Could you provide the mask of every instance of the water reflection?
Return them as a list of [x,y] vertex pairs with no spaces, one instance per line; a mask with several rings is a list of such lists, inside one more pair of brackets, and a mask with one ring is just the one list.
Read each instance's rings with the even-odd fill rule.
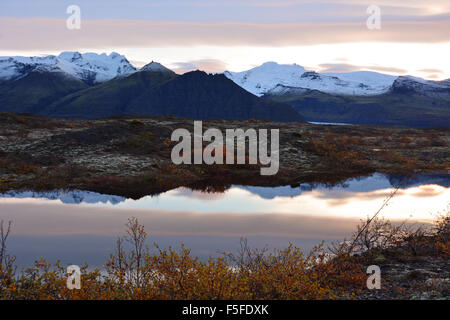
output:
[[200,213],[212,213],[231,212],[239,214],[286,214],[342,217],[353,217],[362,218],[376,211],[384,199],[395,190],[394,186],[401,186],[387,209],[383,211],[384,216],[390,219],[401,219],[412,218],[420,220],[431,220],[430,210],[445,208],[446,204],[450,198],[449,180],[447,176],[425,176],[405,180],[389,177],[379,174],[368,177],[351,179],[340,185],[332,187],[322,185],[304,184],[294,188],[289,186],[273,187],[234,186],[222,193],[206,193],[185,188],[180,188],[167,192],[156,197],[149,196],[136,200],[128,199],[115,205],[102,203],[95,205],[119,208],[146,209],[157,209],[171,211],[191,210]]
[[[151,236],[150,241],[158,241],[162,246],[169,245],[177,246],[182,242],[192,249],[193,254],[206,258],[211,255],[217,255],[217,251],[237,249],[239,236],[246,236],[254,246],[284,247],[290,242],[308,249],[321,240],[331,240],[342,239],[352,233],[359,220],[375,212],[393,189],[396,178],[376,174],[370,177],[349,180],[342,185],[330,188],[322,185],[301,185],[295,188],[287,186],[277,188],[234,186],[222,193],[207,193],[181,188],[169,191],[158,196],[150,196],[137,200],[80,191],[71,192],[27,193],[7,193],[0,200],[0,219],[14,220],[13,233],[10,240],[10,248],[17,256],[19,264],[28,265],[35,259],[46,256],[51,260],[62,259],[63,263],[79,264],[86,262],[95,265],[101,265],[112,251],[115,237],[124,233],[124,224],[129,216],[135,216],[143,223]],[[405,181],[382,215],[392,220],[406,220],[413,222],[427,222],[434,218],[434,214],[446,208],[449,204],[450,192],[448,176],[429,176]]]

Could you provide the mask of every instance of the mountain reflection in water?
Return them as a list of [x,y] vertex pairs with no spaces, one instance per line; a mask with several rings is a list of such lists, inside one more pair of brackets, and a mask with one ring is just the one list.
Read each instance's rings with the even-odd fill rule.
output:
[[205,258],[220,251],[238,249],[240,236],[247,236],[251,245],[258,247],[268,244],[271,248],[287,246],[290,242],[307,250],[321,240],[338,240],[350,236],[359,220],[375,213],[386,197],[401,180],[402,186],[381,215],[395,221],[428,222],[434,218],[435,214],[446,209],[450,198],[449,175],[418,176],[408,179],[374,174],[373,176],[349,180],[339,186],[329,187],[322,185],[303,184],[294,188],[289,186],[273,187],[233,186],[222,193],[208,193],[182,188],[175,189],[156,196],[149,196],[136,200],[84,191],[56,191],[43,193],[31,192],[10,192],[0,196],[0,219],[14,221],[9,247],[21,265],[29,265],[35,259],[46,257],[51,261],[61,259],[63,263],[101,265],[113,250],[115,237],[124,234],[124,224],[128,217],[135,216],[144,224],[150,236],[149,243],[156,241],[163,246],[171,245],[178,247],[183,241],[193,254]]

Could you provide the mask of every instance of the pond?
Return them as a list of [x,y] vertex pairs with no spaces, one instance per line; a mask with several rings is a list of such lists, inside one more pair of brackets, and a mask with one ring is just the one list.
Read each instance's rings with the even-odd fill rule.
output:
[[53,262],[59,259],[64,264],[101,266],[113,251],[116,237],[125,233],[124,225],[129,217],[135,216],[144,225],[149,236],[149,245],[156,241],[162,248],[171,245],[176,248],[183,243],[202,259],[218,255],[224,251],[238,250],[240,237],[246,237],[252,247],[284,248],[290,243],[308,250],[322,240],[328,242],[342,239],[351,235],[360,220],[372,215],[377,211],[390,193],[400,186],[395,195],[380,215],[395,222],[428,223],[434,219],[438,213],[448,209],[450,196],[449,175],[421,175],[408,179],[377,174],[367,177],[351,179],[332,187],[319,184],[302,184],[296,187],[287,186],[275,187],[233,186],[221,193],[209,193],[182,188],[174,189],[156,196],[148,196],[137,200],[85,191],[19,192],[13,191],[0,195],[0,219],[14,221],[8,244],[9,251],[17,256],[18,266],[30,266],[34,260],[44,257]]

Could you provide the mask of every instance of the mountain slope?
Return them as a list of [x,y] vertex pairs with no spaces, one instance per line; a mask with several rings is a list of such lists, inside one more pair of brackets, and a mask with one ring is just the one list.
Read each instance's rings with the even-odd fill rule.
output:
[[450,79],[445,80],[441,81],[431,81],[418,78],[410,76],[402,76],[397,78],[394,82],[392,86],[391,91],[395,93],[414,94],[418,94],[426,96],[432,98],[441,98],[450,100]]
[[141,114],[164,115],[170,114],[182,117],[197,119],[261,119],[277,121],[300,121],[304,119],[290,107],[286,105],[263,100],[247,92],[221,74],[209,75],[200,71],[194,71],[182,75],[160,86],[152,88],[133,101],[126,110],[129,114]]
[[301,114],[309,121],[326,122],[338,122],[358,124],[369,124],[398,125],[418,127],[445,126],[449,126],[450,122],[450,99],[440,99],[432,98],[422,94],[413,93],[391,92],[374,96],[353,96],[333,95],[313,90],[308,90],[293,88],[284,88],[283,94],[267,94],[263,98],[273,101],[282,102],[290,105]]
[[40,112],[45,115],[57,117],[73,117],[82,118],[103,117],[126,113],[127,106],[135,99],[153,86],[157,86],[176,77],[175,73],[171,71],[145,71],[138,72],[126,77],[114,79],[96,86],[85,89],[66,96],[54,102]]
[[49,116],[60,117],[91,118],[106,117],[119,114],[142,115],[172,115],[195,119],[209,119],[213,118],[234,119],[248,119],[252,118],[279,121],[303,121],[302,117],[290,106],[261,99],[247,92],[222,75],[209,75],[203,72],[195,71],[179,76],[170,71],[142,71],[125,78],[117,78],[97,86],[71,94],[55,102],[45,109],[42,113]]
[[64,73],[58,72],[38,72],[34,71],[29,73],[25,76],[14,80],[0,82],[0,112],[31,113],[41,113],[44,108],[52,102],[73,92],[81,90],[89,86],[81,81]]

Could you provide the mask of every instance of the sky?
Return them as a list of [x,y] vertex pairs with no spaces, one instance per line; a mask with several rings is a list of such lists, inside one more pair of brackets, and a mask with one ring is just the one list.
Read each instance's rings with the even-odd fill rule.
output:
[[[150,1],[134,0],[0,0],[0,56],[19,55],[28,56],[58,54],[63,51],[98,52],[117,52],[126,56],[130,62],[139,67],[151,61],[157,61],[179,73],[199,69],[209,72],[243,71],[269,61],[287,64],[296,63],[308,69],[323,72],[345,72],[361,70],[375,71],[397,75],[409,74],[435,80],[450,78],[450,0],[299,0],[154,0]],[[66,22],[71,14],[66,11],[71,4],[80,7],[80,29],[68,29]],[[372,18],[374,12],[367,9],[374,4],[380,11],[380,29],[367,28],[367,20]]]

